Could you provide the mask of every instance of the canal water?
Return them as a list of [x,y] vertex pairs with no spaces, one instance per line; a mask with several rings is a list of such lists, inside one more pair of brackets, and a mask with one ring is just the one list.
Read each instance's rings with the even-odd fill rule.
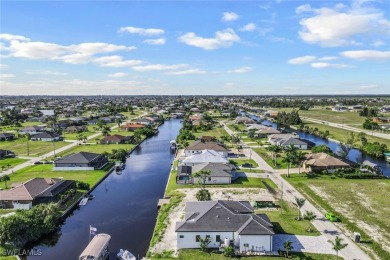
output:
[[181,127],[180,120],[169,120],[159,127],[159,133],[143,142],[131,155],[127,160],[126,167],[119,176],[113,171],[92,193],[96,197],[89,201],[86,206],[82,206],[66,219],[58,232],[47,238],[34,248],[35,252],[42,252],[42,256],[29,256],[28,259],[51,260],[70,260],[77,259],[89,242],[89,225],[97,228],[97,233],[106,233],[111,235],[110,248],[110,259],[116,259],[116,254],[121,248],[128,250],[141,258],[146,254],[156,221],[158,199],[163,197],[165,188],[174,156],[170,151],[170,140],[175,139]]
[[[361,151],[357,149],[351,149],[348,155],[348,159],[355,162],[361,164],[364,160],[368,160],[381,166],[384,174],[388,177],[390,177],[390,164],[383,159],[376,158],[368,155]],[[307,133],[298,130],[296,132],[300,138],[307,140],[314,143],[316,145],[321,145],[326,144],[332,151],[336,153],[340,151],[340,145],[336,142]],[[276,129],[278,125],[268,120],[265,120],[261,122],[264,125],[271,126]],[[247,115],[253,119],[260,120],[260,118],[251,114]]]

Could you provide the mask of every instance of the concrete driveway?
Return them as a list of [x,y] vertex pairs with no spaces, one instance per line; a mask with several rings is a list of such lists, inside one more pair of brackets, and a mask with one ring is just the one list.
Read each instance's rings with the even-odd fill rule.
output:
[[296,235],[280,234],[276,234],[273,238],[273,250],[276,251],[279,249],[284,251],[284,245],[283,247],[284,242],[288,241],[288,240],[292,242],[293,250],[291,251],[298,252],[303,252],[323,254],[335,254],[335,252],[332,248],[332,245],[327,241],[326,237],[322,236],[323,235],[317,236],[310,236]]

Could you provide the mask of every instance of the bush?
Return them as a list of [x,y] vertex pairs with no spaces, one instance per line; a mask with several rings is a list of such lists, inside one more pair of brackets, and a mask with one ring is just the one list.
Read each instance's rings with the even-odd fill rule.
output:
[[196,197],[198,201],[207,201],[211,200],[211,195],[209,191],[205,189],[203,189],[199,190],[196,194]]
[[235,257],[235,255],[234,248],[232,246],[228,246],[224,248],[224,252],[223,253],[225,257],[231,257],[231,258]]
[[76,188],[82,190],[89,190],[90,188],[90,184],[88,183],[83,182],[79,181],[77,181],[76,184]]

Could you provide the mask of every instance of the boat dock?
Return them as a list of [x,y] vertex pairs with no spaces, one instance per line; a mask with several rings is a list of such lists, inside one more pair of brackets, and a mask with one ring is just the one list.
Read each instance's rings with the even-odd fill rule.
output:
[[89,199],[84,197],[80,202],[79,205],[82,206],[86,205],[88,201],[88,200]]
[[168,204],[169,204],[170,200],[170,198],[162,198],[164,199],[160,199],[158,200],[157,209],[160,209],[163,205]]

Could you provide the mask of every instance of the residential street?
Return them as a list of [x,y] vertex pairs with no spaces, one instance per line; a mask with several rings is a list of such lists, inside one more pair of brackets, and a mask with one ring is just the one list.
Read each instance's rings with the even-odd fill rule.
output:
[[[302,208],[302,212],[305,212],[305,210],[312,211],[318,216],[313,222],[313,224],[319,232],[329,240],[334,241],[335,237],[338,236],[344,239],[344,243],[348,243],[348,246],[339,252],[339,255],[343,257],[347,260],[365,260],[372,259],[362,250],[348,237],[344,234],[331,222],[327,220],[324,216],[325,212],[322,212],[316,208],[307,200],[305,204]],[[242,149],[248,158],[251,152],[251,157],[259,166],[258,168],[262,169],[269,173],[269,177],[278,187],[282,191],[284,200],[288,200],[294,202],[296,197],[302,198],[303,196],[280,175],[285,173],[281,173],[274,169],[270,166],[255,152],[250,148]],[[223,123],[225,129],[229,135],[235,134]]]

